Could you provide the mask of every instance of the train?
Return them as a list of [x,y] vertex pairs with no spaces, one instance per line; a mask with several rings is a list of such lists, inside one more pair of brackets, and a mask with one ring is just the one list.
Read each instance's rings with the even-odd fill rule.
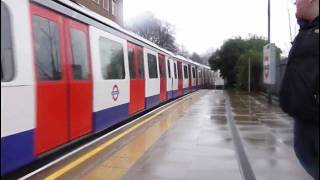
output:
[[214,83],[214,72],[209,67],[170,52],[143,38],[125,29],[112,21],[68,0],[1,0],[1,176],[5,175],[29,164],[60,147],[71,143],[82,137],[100,132],[124,121],[133,116],[184,95]]

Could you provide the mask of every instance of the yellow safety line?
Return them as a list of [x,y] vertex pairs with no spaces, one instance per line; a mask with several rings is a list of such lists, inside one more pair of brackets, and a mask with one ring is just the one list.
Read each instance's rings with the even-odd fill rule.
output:
[[45,178],[45,180],[53,180],[59,177],[70,170],[77,166],[83,162],[87,160],[104,149],[120,139],[128,134],[137,128],[145,124],[157,116],[173,106],[184,101],[187,99],[182,99],[184,100],[175,103],[169,106],[153,115],[148,118],[144,121],[137,124],[125,131],[117,136],[114,137],[105,143],[92,150],[86,154],[82,156],[76,160],[70,163],[54,173]]

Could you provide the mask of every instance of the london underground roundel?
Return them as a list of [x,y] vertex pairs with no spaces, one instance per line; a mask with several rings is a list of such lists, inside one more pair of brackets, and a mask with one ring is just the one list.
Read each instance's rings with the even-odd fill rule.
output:
[[112,90],[111,94],[114,101],[118,101],[117,100],[119,96],[119,92],[120,93],[119,89],[117,85],[114,85],[112,89]]

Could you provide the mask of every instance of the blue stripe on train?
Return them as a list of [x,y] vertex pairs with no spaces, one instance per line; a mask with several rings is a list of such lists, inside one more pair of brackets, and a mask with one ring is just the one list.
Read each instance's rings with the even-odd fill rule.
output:
[[26,131],[11,135],[1,138],[1,175],[3,175],[16,169],[30,162],[35,158],[34,153],[34,130],[29,130],[27,131]]
[[167,99],[169,100],[173,98],[173,91],[167,91]]
[[146,104],[146,109],[149,109],[159,104],[160,102],[160,95],[155,95],[153,96],[152,96],[145,98]]
[[93,117],[93,131],[96,132],[97,132],[110,127],[128,118],[129,116],[129,104],[127,103],[121,105],[106,109],[100,111],[94,112]]
[[184,94],[190,93],[189,92],[189,88],[184,88],[183,90]]
[[167,98],[168,100],[174,98],[178,97],[178,90],[173,90],[171,91],[167,91]]
[[178,96],[178,90],[173,90],[173,94],[172,92],[173,96],[173,98],[177,98]]

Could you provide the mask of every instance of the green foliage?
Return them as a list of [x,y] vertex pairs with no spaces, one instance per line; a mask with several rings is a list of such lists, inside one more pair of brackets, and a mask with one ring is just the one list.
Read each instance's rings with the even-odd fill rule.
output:
[[[212,69],[217,71],[219,68],[222,76],[226,81],[226,87],[232,88],[235,87],[247,90],[248,86],[248,61],[250,56],[251,62],[251,90],[258,90],[261,84],[262,76],[262,68],[263,50],[263,46],[267,44],[267,41],[262,37],[250,35],[248,39],[242,39],[239,37],[225,41],[221,48],[216,51],[211,55],[209,59],[209,63]],[[277,47],[277,57],[280,59],[281,50]]]
[[234,87],[236,81],[235,66],[240,55],[241,54],[245,52],[245,42],[241,38],[238,38],[234,39],[230,39],[225,42],[220,49],[217,50],[209,59],[209,63],[212,69],[215,70],[220,69],[221,75],[227,82],[226,86],[229,87]]
[[248,67],[249,60],[250,58],[250,71],[251,69],[250,76],[250,87],[251,91],[253,91],[258,90],[261,82],[262,74],[262,60],[263,58],[262,53],[256,50],[250,50],[242,54],[241,54],[238,61],[235,70],[236,68],[236,87],[239,89],[243,90],[247,90],[248,88],[248,71],[249,65]]

